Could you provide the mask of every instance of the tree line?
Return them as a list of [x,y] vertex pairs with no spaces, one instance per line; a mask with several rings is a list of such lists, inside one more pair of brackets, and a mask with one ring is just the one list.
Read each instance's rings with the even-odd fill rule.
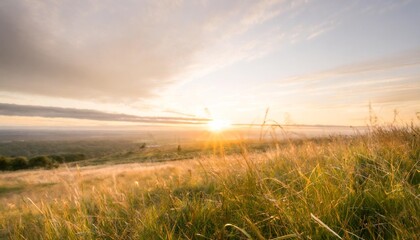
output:
[[50,155],[42,155],[29,158],[24,156],[18,156],[14,157],[8,156],[0,156],[0,171],[14,171],[24,169],[30,169],[41,168],[48,169],[57,168],[60,163],[65,163],[79,161],[86,159],[86,155],[79,153],[72,154]]

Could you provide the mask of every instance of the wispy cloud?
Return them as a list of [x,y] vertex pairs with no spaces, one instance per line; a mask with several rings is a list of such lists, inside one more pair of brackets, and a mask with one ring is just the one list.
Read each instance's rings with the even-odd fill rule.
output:
[[394,9],[407,4],[413,0],[401,0],[397,1],[389,0],[381,0],[383,1],[376,2],[370,3],[372,2],[367,3],[363,9],[361,10],[365,13],[374,13],[383,14],[390,11],[394,10]]
[[388,106],[396,108],[404,107],[412,109],[420,107],[420,73],[419,69],[420,63],[420,52],[418,49],[368,61],[363,61],[337,67],[322,71],[280,79],[247,89],[229,97],[228,99],[237,100],[237,105],[241,106],[246,102],[247,106],[262,111],[268,106],[272,109],[289,109],[293,112],[306,112],[316,109],[328,109],[333,110],[342,109],[366,109],[369,102],[377,106]]
[[4,103],[0,103],[0,115],[7,116],[19,116],[34,117],[57,118],[63,118],[80,119],[102,121],[134,122],[143,123],[172,124],[206,124],[210,119],[189,117],[148,117],[114,113],[108,113],[99,111],[84,109],[49,107],[41,106],[21,105]]
[[189,114],[173,110],[169,109],[166,110],[165,110],[162,112],[173,114],[180,115],[178,116],[193,117],[193,118],[198,117],[192,114]]
[[[417,69],[420,64],[420,49],[415,49],[411,51],[368,61],[363,61],[352,64],[345,65],[317,72],[312,72],[307,74],[294,76],[261,83],[259,86],[250,88],[233,96],[247,95],[251,92],[261,92],[264,96],[271,92],[277,95],[289,95],[296,94],[300,92],[330,92],[333,90],[338,90],[344,88],[350,89],[355,87],[359,87],[381,85],[385,83],[394,83],[403,82],[409,80],[417,80],[420,76],[420,72],[416,73],[412,73],[407,76],[392,76],[383,76],[379,73],[391,73],[403,68],[410,68]],[[366,80],[366,76],[360,77],[361,74],[368,74]],[[348,77],[352,77],[351,81],[348,81]],[[271,91],[263,91],[268,88]],[[336,81],[339,77],[341,81]],[[333,81],[333,84],[329,81]]]
[[282,79],[277,81],[280,84],[288,83],[305,82],[307,83],[312,82],[323,80],[330,78],[342,76],[346,76],[359,74],[373,72],[388,71],[401,68],[420,65],[420,49],[416,49],[411,51],[395,55],[369,61],[365,61],[338,67],[323,71]]
[[335,21],[330,20],[332,21],[327,21],[313,27],[309,33],[309,36],[306,38],[309,40],[313,39],[324,33],[333,29],[337,26],[338,23]]

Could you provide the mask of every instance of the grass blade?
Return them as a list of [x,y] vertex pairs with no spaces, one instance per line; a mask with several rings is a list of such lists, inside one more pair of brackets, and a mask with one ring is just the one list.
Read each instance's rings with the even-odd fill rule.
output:
[[249,239],[253,239],[245,230],[235,225],[231,224],[226,224],[225,223],[224,228],[229,227],[231,227],[235,229],[240,231],[242,233]]
[[297,234],[288,234],[286,235],[270,239],[271,240],[281,240],[285,239],[296,238],[300,236]]
[[313,219],[319,224],[330,232],[334,235],[340,239],[342,239],[342,237],[340,236],[328,226],[324,223],[318,218],[311,213],[310,214],[311,218]]

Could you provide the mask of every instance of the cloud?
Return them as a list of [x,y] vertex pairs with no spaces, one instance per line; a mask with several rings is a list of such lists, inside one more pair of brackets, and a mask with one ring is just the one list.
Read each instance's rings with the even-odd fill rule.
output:
[[398,1],[388,0],[382,0],[384,1],[373,2],[367,3],[362,10],[362,12],[370,14],[383,14],[393,10],[397,8],[412,2],[412,0],[402,0]]
[[142,98],[153,95],[153,90],[171,82],[171,78],[180,72],[197,50],[200,40],[194,29],[176,30],[165,17],[176,5],[167,4],[163,7],[152,3],[145,6],[133,3],[123,4],[111,1],[95,2],[78,1],[62,2],[48,1],[40,2],[10,1],[6,0],[1,2],[0,19],[0,69],[1,75],[0,88],[11,91],[72,98],[102,98],[107,97],[130,98]]
[[388,71],[408,67],[420,65],[420,49],[415,49],[408,52],[401,53],[393,56],[389,56],[382,58],[369,61],[365,61],[353,64],[338,67],[323,71],[293,77],[284,79],[277,81],[282,84],[286,83],[307,82],[305,83],[320,81],[324,81],[329,78],[345,76],[367,73],[375,72]]
[[192,72],[200,71],[205,72],[209,69],[262,55],[272,50],[272,42],[268,48],[266,42],[271,36],[250,33],[254,28],[289,11],[302,7],[307,2],[303,0],[291,1],[272,0],[260,1],[136,1],[91,0],[57,1],[51,0],[39,1],[5,0],[0,2],[0,87],[3,91],[47,96],[93,100],[132,100],[149,98],[157,95],[166,87],[186,77]]
[[182,116],[191,117],[196,117],[196,115],[190,114],[185,113],[169,109],[162,111],[166,113],[174,114]]
[[203,118],[183,117],[149,117],[112,113],[108,113],[99,111],[84,109],[49,107],[41,106],[21,105],[4,103],[0,103],[0,115],[7,116],[19,116],[34,117],[57,118],[63,118],[80,119],[102,121],[134,122],[143,123],[175,124],[206,124],[210,119]]
[[337,67],[322,71],[279,79],[269,82],[247,88],[242,91],[229,96],[229,100],[237,100],[237,104],[251,106],[262,111],[268,106],[273,109],[286,109],[290,108],[296,111],[300,106],[304,109],[331,108],[340,109],[364,108],[369,102],[380,105],[411,106],[420,106],[420,96],[418,93],[420,89],[420,73],[419,69],[420,63],[420,49],[415,49],[408,52],[406,52],[368,61],[363,61]]
[[333,29],[337,26],[338,23],[334,21],[325,21],[327,22],[322,22],[321,24],[314,26],[310,33],[306,40],[309,40],[314,39],[320,35]]

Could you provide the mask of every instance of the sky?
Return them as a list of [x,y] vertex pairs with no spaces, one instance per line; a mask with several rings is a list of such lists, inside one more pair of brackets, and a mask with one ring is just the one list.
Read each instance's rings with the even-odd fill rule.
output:
[[381,123],[420,121],[420,1],[410,0],[295,0],[228,1],[186,0],[139,1],[129,0],[1,0],[0,5],[0,126],[97,126],[145,124],[201,124],[211,119],[220,119],[240,124],[260,124],[268,108],[267,120],[283,124],[291,124],[363,126],[369,123],[369,105]]

